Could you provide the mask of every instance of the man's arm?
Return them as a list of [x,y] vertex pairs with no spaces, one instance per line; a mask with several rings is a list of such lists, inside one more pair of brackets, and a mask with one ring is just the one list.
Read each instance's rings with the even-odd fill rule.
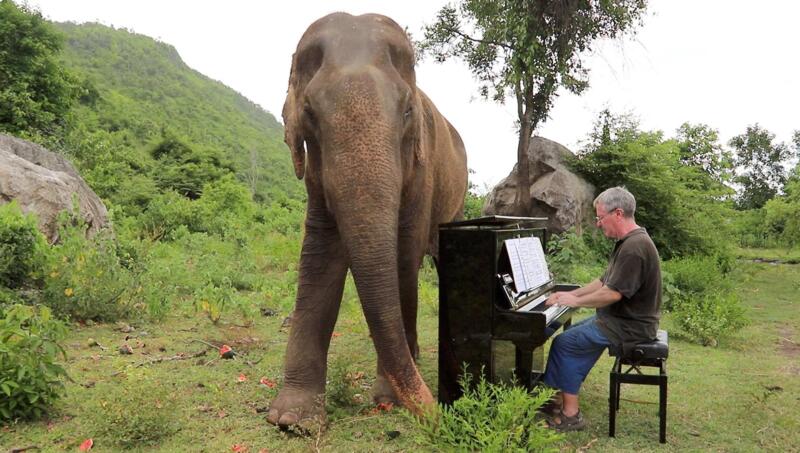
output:
[[599,280],[595,280],[581,290],[592,286],[597,288],[592,292],[585,291],[581,294],[576,294],[580,290],[575,290],[570,292],[559,292],[552,295],[545,303],[549,306],[557,304],[562,306],[592,308],[601,308],[612,304],[622,299],[622,294],[602,284]]
[[[598,279],[596,279],[584,286],[567,292],[556,292],[551,295],[548,299],[548,301],[554,301],[560,298],[562,294],[571,294],[575,296],[582,296],[596,291],[600,289],[604,284]],[[551,303],[547,304],[552,306],[555,302]]]
[[578,296],[582,296],[596,291],[600,289],[603,285],[603,284],[599,279],[596,279],[584,286],[569,292],[573,295]]

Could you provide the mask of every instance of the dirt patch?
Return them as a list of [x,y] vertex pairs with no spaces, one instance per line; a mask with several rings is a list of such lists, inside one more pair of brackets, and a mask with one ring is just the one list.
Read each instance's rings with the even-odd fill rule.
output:
[[778,345],[778,352],[783,356],[788,359],[788,364],[782,368],[789,374],[796,375],[800,375],[800,344],[795,338],[795,331],[790,325],[782,325],[779,329],[779,337],[777,341]]

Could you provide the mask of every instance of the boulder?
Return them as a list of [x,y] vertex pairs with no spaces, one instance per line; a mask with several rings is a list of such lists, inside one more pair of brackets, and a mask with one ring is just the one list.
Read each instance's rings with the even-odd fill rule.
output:
[[59,213],[65,210],[73,211],[73,199],[77,202],[81,216],[87,221],[87,234],[93,234],[108,224],[108,213],[103,203],[80,176],[74,167],[63,157],[36,144],[7,135],[0,134],[0,204],[16,200],[23,212],[32,212],[38,216],[39,228],[50,242],[56,242],[58,238],[57,220]]
[[[571,171],[564,165],[565,159],[573,153],[562,145],[542,137],[533,137],[528,148],[530,179],[531,210],[528,216],[548,218],[547,227],[550,232],[561,233],[575,225],[580,232],[582,225],[591,224],[594,216],[593,203],[595,187]],[[483,208],[483,215],[515,215],[514,203],[516,196],[517,168],[516,164],[511,173],[496,186],[488,195]]]

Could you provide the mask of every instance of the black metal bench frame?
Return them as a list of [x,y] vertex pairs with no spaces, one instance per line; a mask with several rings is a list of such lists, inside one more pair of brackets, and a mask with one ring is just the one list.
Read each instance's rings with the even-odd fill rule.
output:
[[[659,385],[659,420],[660,424],[659,437],[660,443],[666,443],[667,399],[668,379],[666,367],[666,358],[653,358],[635,359],[616,355],[616,359],[610,374],[609,419],[609,436],[615,438],[616,413],[619,409],[621,383],[652,385]],[[644,374],[640,367],[655,367],[659,369],[659,374]],[[626,371],[622,371],[623,366],[629,367]]]

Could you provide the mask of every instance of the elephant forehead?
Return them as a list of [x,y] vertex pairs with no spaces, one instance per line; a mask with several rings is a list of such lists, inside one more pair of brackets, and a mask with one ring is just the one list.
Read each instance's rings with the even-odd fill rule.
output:
[[373,14],[354,16],[344,13],[334,13],[312,24],[298,47],[298,51],[302,52],[303,48],[320,47],[323,51],[325,62],[337,67],[371,64],[380,66],[382,63],[407,66],[413,68],[413,49],[404,31],[392,20],[384,16]]

